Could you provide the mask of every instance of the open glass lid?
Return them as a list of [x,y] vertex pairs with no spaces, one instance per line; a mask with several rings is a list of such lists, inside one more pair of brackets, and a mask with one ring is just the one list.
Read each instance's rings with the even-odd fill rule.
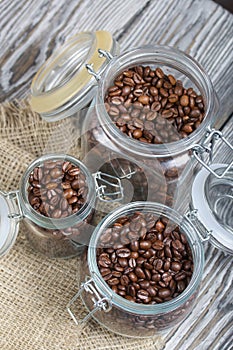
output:
[[18,214],[11,214],[17,212],[16,208],[16,204],[13,198],[14,194],[11,197],[11,194],[7,194],[3,192],[0,191],[0,258],[4,255],[10,250],[14,243],[18,234],[19,226],[18,227],[19,219]]
[[[80,110],[88,104],[94,96],[98,78],[106,67],[110,58],[118,53],[118,45],[109,32],[105,31],[97,31],[95,32],[82,32],[72,37],[53,53],[51,57],[44,63],[35,76],[31,85],[31,102],[32,108],[48,121],[55,121],[71,115]],[[94,75],[89,73],[94,71]]]
[[222,176],[228,165],[224,164],[214,164],[209,167],[215,172],[211,173],[203,168],[197,175],[194,180],[192,188],[192,195],[193,207],[197,210],[196,214],[197,218],[209,232],[210,237],[210,241],[212,244],[230,254],[233,254],[233,169],[232,167]]

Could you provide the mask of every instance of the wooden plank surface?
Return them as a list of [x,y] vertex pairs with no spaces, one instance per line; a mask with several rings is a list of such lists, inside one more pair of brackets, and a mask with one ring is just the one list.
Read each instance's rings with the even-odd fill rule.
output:
[[[57,48],[68,38],[79,31],[104,29],[111,31],[120,43],[122,51],[134,46],[140,46],[146,44],[164,44],[173,46],[185,51],[197,59],[204,67],[210,75],[220,99],[220,125],[224,122],[233,111],[233,105],[232,101],[233,89],[232,79],[233,73],[232,57],[233,41],[233,16],[217,4],[209,0],[127,0],[94,0],[50,0],[5,0],[0,3],[0,43],[1,47],[0,56],[0,101],[26,97],[29,92],[31,80],[38,69],[49,56],[53,50]],[[226,255],[207,244],[206,249],[206,263],[201,290],[194,310],[190,316],[180,325],[170,331],[165,335],[166,343],[164,350],[232,350],[233,316],[232,284],[233,276],[233,266],[232,257]],[[228,138],[232,140],[232,119],[223,127]],[[221,152],[218,157],[222,161],[229,159],[231,155],[229,151]]]

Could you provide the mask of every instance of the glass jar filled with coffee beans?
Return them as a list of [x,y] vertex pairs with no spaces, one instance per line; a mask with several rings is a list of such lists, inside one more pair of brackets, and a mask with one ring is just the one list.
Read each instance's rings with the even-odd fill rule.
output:
[[84,164],[72,156],[66,155],[51,154],[40,157],[31,163],[22,177],[21,183],[19,191],[7,193],[0,192],[0,197],[1,225],[5,228],[3,234],[1,234],[0,255],[4,254],[12,245],[17,234],[19,221],[22,219],[25,229],[24,231],[28,240],[33,248],[43,254],[50,258],[68,258],[78,255],[83,252],[83,248],[88,245],[93,228],[90,223],[93,215],[96,197],[95,183],[93,177]]
[[138,200],[151,200],[179,207],[188,196],[186,192],[190,187],[195,162],[190,162],[191,154],[196,153],[199,159],[203,149],[196,145],[205,142],[206,135],[217,119],[218,101],[213,85],[203,68],[191,57],[172,47],[155,45],[136,48],[117,56],[119,52],[119,45],[108,31],[79,33],[69,40],[48,59],[38,72],[33,80],[31,102],[33,109],[40,113],[42,117],[49,121],[75,116],[77,128],[82,124],[82,146],[85,163],[94,173],[100,170],[120,178],[126,194],[121,203]]
[[[196,144],[205,142],[217,117],[218,101],[212,84],[208,76],[201,66],[193,59],[184,53],[171,47],[159,46],[147,46],[128,51],[117,57],[112,58],[99,81],[98,95],[92,104],[85,119],[83,129],[83,146],[86,162],[90,166],[94,157],[98,157],[107,169],[118,175],[122,179],[128,179],[132,184],[133,200],[151,200],[175,206],[180,210],[187,195],[188,186],[192,181],[193,171],[197,163],[190,161],[192,153],[196,152],[198,160],[202,150]],[[158,174],[165,184],[166,190],[166,198],[159,196],[157,182]]]
[[[208,240],[213,244],[227,253],[233,254],[233,239],[231,212],[229,193],[232,188],[232,167],[222,181],[218,179],[203,169],[194,181],[192,192],[196,194],[196,187],[204,182],[203,194],[204,202],[197,201],[195,196],[193,203],[196,209],[190,210],[185,216],[180,214],[175,210],[159,203],[149,202],[137,202],[126,204],[108,214],[97,227],[92,235],[88,249],[83,256],[86,264],[82,265],[80,289],[67,306],[69,312],[76,324],[83,325],[92,317],[103,326],[114,332],[125,336],[138,337],[150,337],[175,325],[190,313],[195,306],[196,299],[202,278],[204,263],[204,243]],[[80,297],[89,312],[82,320],[75,312],[75,304]],[[219,174],[226,169],[226,165],[220,165],[213,167]],[[208,200],[208,195],[212,197],[211,206]],[[216,189],[221,196],[215,196]],[[202,208],[201,216],[197,213]]]
[[[88,250],[85,256],[85,267],[81,272],[81,287],[78,294],[73,298],[68,306],[68,310],[77,324],[86,322],[91,315],[98,322],[112,331],[122,335],[136,337],[149,337],[176,324],[188,314],[192,308],[197,294],[201,279],[204,262],[204,256],[201,242],[197,239],[197,235],[190,222],[182,217],[175,211],[163,205],[150,202],[135,202],[123,206],[109,214],[100,224],[93,233]],[[90,313],[83,319],[79,319],[73,311],[75,300],[80,297]]]

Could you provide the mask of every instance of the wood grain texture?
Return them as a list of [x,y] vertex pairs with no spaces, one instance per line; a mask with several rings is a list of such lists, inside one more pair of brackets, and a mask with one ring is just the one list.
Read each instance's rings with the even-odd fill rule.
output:
[[[210,243],[205,243],[205,256],[206,260],[202,282],[199,294],[194,308],[191,314],[179,325],[167,333],[165,337],[166,345],[163,350],[233,350],[233,345],[232,341],[233,335],[233,262],[232,256],[228,255],[213,247]],[[214,161],[224,163],[232,161],[233,155],[227,145],[222,145],[215,154]],[[233,134],[232,130],[233,120],[232,116],[223,129],[224,136],[233,144]]]
[[32,78],[39,68],[50,55],[57,48],[69,37],[80,31],[85,31],[102,29],[110,31],[116,35],[119,35],[130,20],[149,2],[145,0],[136,1],[132,0],[127,1],[127,7],[125,10],[125,1],[113,2],[107,0],[96,1],[86,0],[60,1],[54,0],[50,1],[36,0],[12,1],[4,0],[0,5],[0,9],[1,57],[0,62],[1,72],[0,101],[16,97],[20,98],[24,97],[28,92]]
[[[1,69],[0,82],[0,101],[26,97],[29,92],[31,80],[38,69],[50,55],[56,49],[68,38],[79,31],[104,29],[112,32],[119,42],[123,51],[132,47],[148,44],[164,44],[173,46],[185,51],[198,60],[210,75],[220,99],[219,125],[223,123],[233,111],[233,105],[232,101],[233,89],[232,79],[233,73],[232,57],[233,41],[233,15],[215,3],[209,0],[112,0],[67,0],[4,0],[0,5],[0,41],[1,45],[0,64]],[[232,350],[233,318],[233,301],[232,296],[233,264],[232,257],[225,255],[207,243],[206,248],[206,264],[200,293],[192,314],[181,324],[165,334],[166,344],[164,350]],[[232,119],[223,128],[227,136],[233,143],[232,128]],[[232,155],[228,150],[219,152],[218,159],[222,162],[229,160]]]

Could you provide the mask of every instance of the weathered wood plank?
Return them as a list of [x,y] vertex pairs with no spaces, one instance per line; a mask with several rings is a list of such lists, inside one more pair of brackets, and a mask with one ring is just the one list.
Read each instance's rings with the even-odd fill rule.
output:
[[[0,4],[0,12],[2,16],[2,22],[0,22],[1,44],[1,53],[0,64],[1,68],[0,87],[0,101],[11,98],[23,98],[28,92],[32,78],[38,69],[56,48],[60,46],[62,42],[79,31],[104,29],[116,33],[121,33],[123,29],[135,14],[143,8],[147,4],[148,0],[144,0],[138,1],[130,0],[126,3],[122,0],[116,3],[106,0],[101,0],[93,1],[89,0],[69,1],[70,2],[53,0],[51,1],[24,0],[23,2],[17,1],[5,1]],[[12,2],[15,6],[12,12]]]

